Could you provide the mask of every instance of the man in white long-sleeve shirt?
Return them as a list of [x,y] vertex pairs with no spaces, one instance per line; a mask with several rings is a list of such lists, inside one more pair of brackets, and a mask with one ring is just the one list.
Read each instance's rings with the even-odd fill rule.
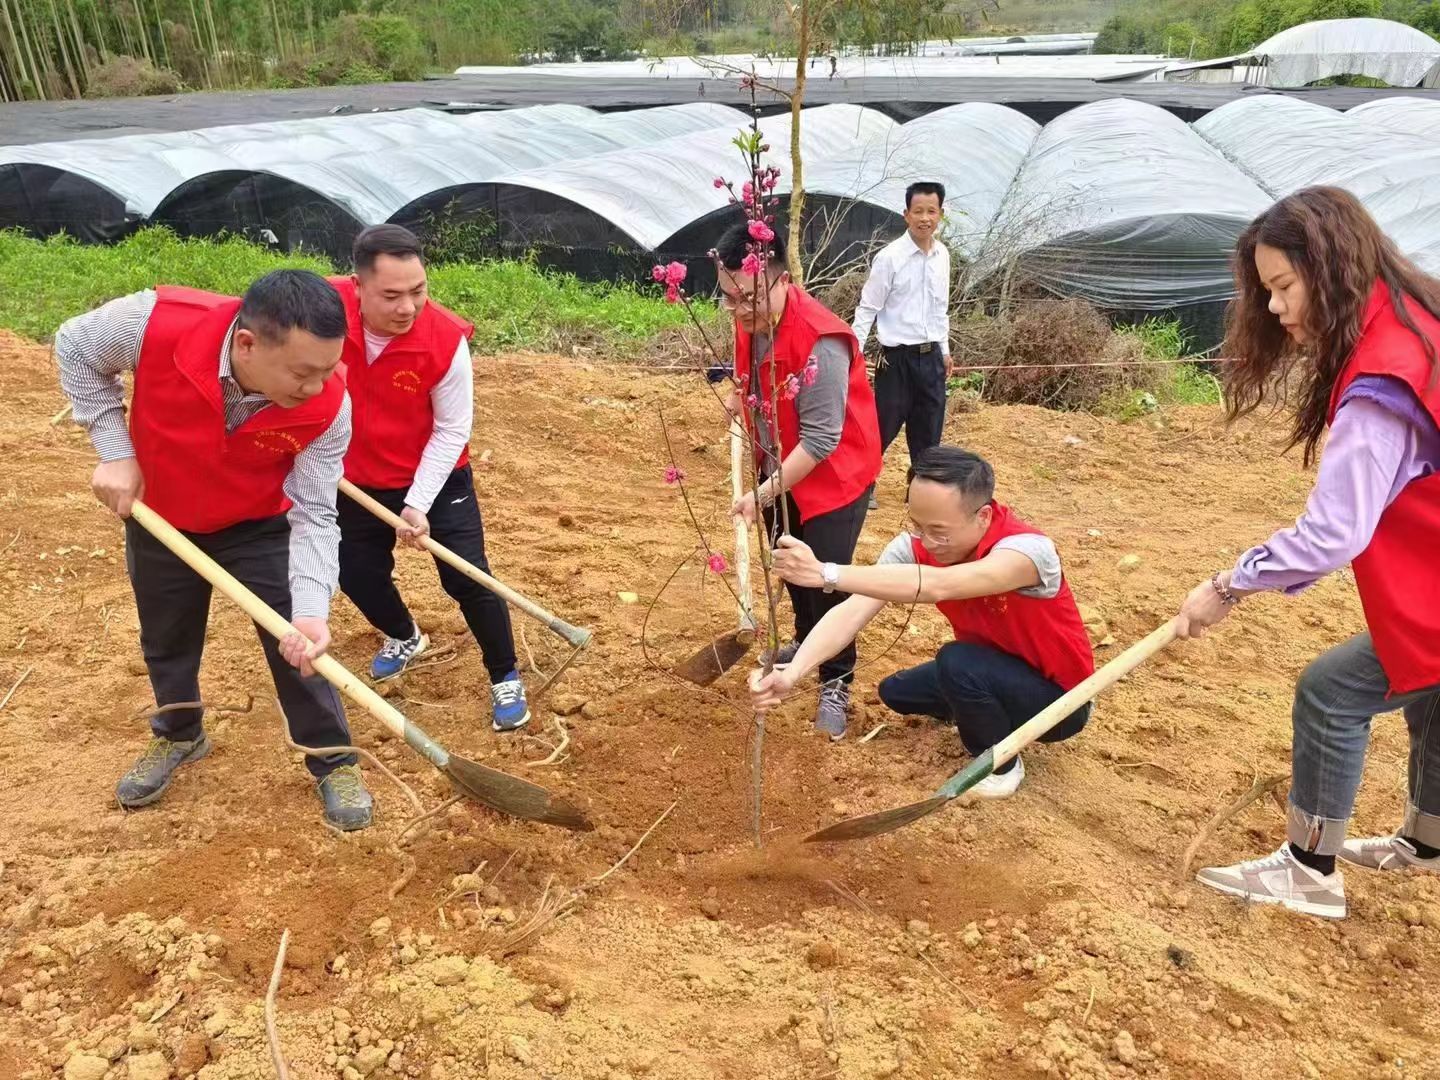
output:
[[[340,586],[385,639],[371,666],[372,677],[383,680],[398,675],[428,647],[428,637],[417,624],[393,583],[393,548],[397,538],[419,548],[427,535],[488,573],[483,530],[468,453],[473,416],[473,378],[468,342],[474,327],[429,298],[420,242],[411,232],[397,225],[376,225],[361,231],[353,246],[354,276],[333,281],[345,304],[349,326],[343,372],[355,407],[354,436],[344,464],[347,478],[405,520],[406,526],[395,531],[350,499],[340,500]],[[441,586],[457,603],[480,648],[489,675],[494,729],[507,732],[525,725],[530,715],[516,663],[512,627],[505,601],[437,558]]]
[[943,215],[944,187],[940,183],[918,182],[907,187],[904,217],[908,230],[878,253],[859,300],[853,323],[854,332],[863,349],[873,327],[876,331],[885,357],[875,374],[874,388],[883,449],[888,449],[904,425],[912,463],[921,451],[939,444],[943,434],[946,380],[951,370],[949,309],[950,263],[948,248],[936,235]]
[[[126,561],[136,600],[142,648],[156,700],[161,709],[200,700],[198,681],[211,595],[209,584],[129,517],[140,498],[299,630],[279,643],[262,630],[258,633],[295,742],[317,748],[351,743],[338,694],[309,665],[329,645],[328,611],[338,574],[335,496],[351,429],[351,404],[335,372],[345,331],[344,310],[333,287],[309,271],[279,270],[256,281],[241,299],[167,285],[122,297],[62,324],[54,342],[61,383],[101,459],[91,483],[98,498],[125,521]],[[153,716],[151,744],[116,786],[117,800],[128,809],[153,803],[165,793],[178,766],[204,758],[211,746],[198,708],[171,708]],[[349,831],[371,822],[371,802],[352,754],[306,759],[331,825]],[[134,371],[135,387],[128,428],[122,375]]]

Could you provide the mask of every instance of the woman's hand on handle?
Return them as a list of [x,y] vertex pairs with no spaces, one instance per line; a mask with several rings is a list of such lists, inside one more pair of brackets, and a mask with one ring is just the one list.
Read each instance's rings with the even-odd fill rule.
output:
[[1203,636],[1208,629],[1223,620],[1231,612],[1233,605],[1227,603],[1209,578],[1193,588],[1182,604],[1175,620],[1177,638],[1197,638]]

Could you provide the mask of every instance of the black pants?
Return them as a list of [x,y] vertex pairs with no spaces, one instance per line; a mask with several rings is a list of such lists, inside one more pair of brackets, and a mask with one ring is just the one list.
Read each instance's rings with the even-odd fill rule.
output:
[[887,450],[904,425],[912,463],[920,451],[941,443],[945,416],[945,363],[939,343],[931,343],[929,352],[919,352],[922,346],[910,345],[883,348],[885,362],[875,371],[874,390],[883,450]]
[[[821,562],[850,563],[864,523],[872,487],[850,504],[801,523],[799,508],[790,494],[786,493],[791,535],[807,544]],[[827,594],[820,588],[807,588],[786,584],[795,616],[795,639],[801,643],[828,611],[848,598],[849,594],[837,590]],[[852,681],[857,654],[853,640],[845,649],[820,666],[821,681],[842,678],[847,684]],[[767,529],[771,535],[777,535],[776,509],[772,507],[764,511]]]
[[[342,495],[337,502],[341,530],[339,587],[377,630],[391,638],[408,639],[416,623],[393,582],[395,530],[363,507]],[[492,683],[498,681],[517,668],[510,614],[503,599],[437,558],[440,581],[446,593],[458,603],[467,624],[479,646]],[[467,465],[453,471],[440,490],[428,515],[433,539],[488,574],[483,525],[475,495],[472,469]],[[366,492],[397,515],[401,513],[408,488],[386,490],[365,488]]]
[[[898,672],[882,681],[877,690],[883,703],[896,713],[926,715],[954,723],[966,750],[977,756],[996,744],[1062,696],[1065,691],[1019,657],[986,646],[963,642],[951,642],[942,647],[933,661]],[[1087,703],[1040,738],[1044,742],[1058,742],[1077,734],[1089,720],[1091,706]]]
[[[127,567],[136,599],[142,651],[158,706],[200,699],[199,678],[212,586],[138,524],[128,519],[125,526]],[[185,533],[190,540],[282,616],[289,618],[292,610],[289,583],[289,524],[284,516],[242,523],[210,534]],[[352,743],[340,698],[334,688],[319,675],[304,677],[280,655],[276,638],[256,627],[292,737],[299,745],[311,747],[348,745]],[[202,729],[200,710],[177,710],[151,719],[153,734],[181,742],[198,738]],[[357,759],[351,754],[323,759],[306,756],[307,768],[318,778]]]

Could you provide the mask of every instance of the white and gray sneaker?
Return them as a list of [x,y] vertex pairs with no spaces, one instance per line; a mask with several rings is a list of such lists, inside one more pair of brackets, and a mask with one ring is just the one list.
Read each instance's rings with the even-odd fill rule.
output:
[[1198,882],[1222,893],[1258,903],[1277,904],[1295,912],[1330,918],[1344,918],[1346,913],[1342,874],[1338,871],[1326,876],[1300,862],[1292,855],[1288,842],[1269,856],[1229,866],[1200,869],[1196,876]]
[[968,792],[980,798],[993,799],[1005,798],[1015,794],[1025,777],[1023,761],[1017,757],[1014,762],[1014,767],[1005,773],[993,773],[970,788]]
[[392,678],[401,674],[407,666],[425,652],[429,646],[429,637],[416,626],[411,637],[407,639],[386,638],[381,648],[372,661],[371,670],[371,678],[377,682]]
[[819,704],[814,723],[815,728],[826,735],[832,741],[838,741],[844,738],[848,723],[848,711],[850,703],[849,686],[840,678],[822,684]]
[[1397,835],[1347,840],[1337,858],[1354,865],[1374,870],[1395,871],[1413,868],[1440,872],[1440,856],[1426,858],[1419,856],[1410,842]]

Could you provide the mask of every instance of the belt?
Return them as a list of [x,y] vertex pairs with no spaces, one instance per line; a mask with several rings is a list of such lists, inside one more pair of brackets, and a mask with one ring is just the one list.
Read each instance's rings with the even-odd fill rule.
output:
[[918,344],[904,344],[895,346],[885,347],[886,351],[909,351],[922,355],[926,355],[936,350],[941,346],[936,342],[926,342]]

